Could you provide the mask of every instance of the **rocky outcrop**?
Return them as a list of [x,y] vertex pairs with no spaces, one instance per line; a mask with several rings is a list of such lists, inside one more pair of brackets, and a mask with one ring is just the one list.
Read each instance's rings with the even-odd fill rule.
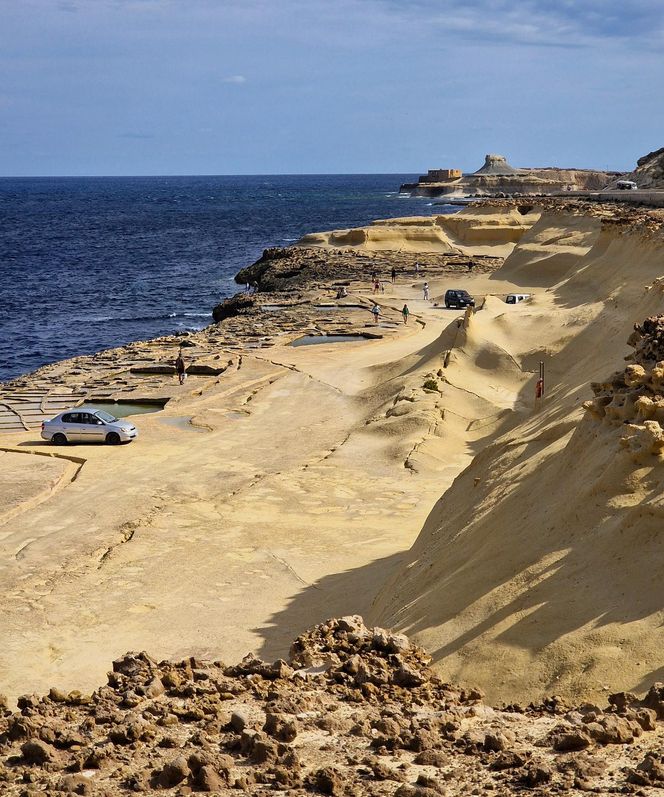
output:
[[[664,189],[664,148],[660,148],[638,159],[636,169],[629,173],[620,176],[619,179],[632,181],[636,183],[639,189],[654,190]],[[616,188],[617,184],[617,180],[613,180],[606,188],[608,190]]]
[[485,157],[485,164],[473,174],[478,175],[485,175],[504,176],[515,175],[523,173],[509,164],[504,156],[496,154],[487,154]]
[[212,312],[213,320],[218,323],[226,319],[249,313],[255,308],[255,297],[250,294],[244,294],[240,293],[226,299],[214,307]]
[[[393,266],[399,275],[408,273],[415,274],[416,262],[422,274],[426,271],[429,277],[466,270],[471,262],[474,271],[492,271],[503,261],[498,257],[462,255],[449,245],[446,252],[420,251],[405,251],[398,245],[402,239],[396,234],[400,229],[399,220],[389,220],[376,225],[378,230],[383,226],[393,229],[392,246],[374,252],[361,246],[359,235],[364,229],[311,234],[293,247],[266,250],[260,260],[237,273],[235,280],[241,284],[249,283],[262,293],[271,292],[282,292],[281,300],[297,300],[303,291],[312,287],[348,285],[351,281],[358,280],[369,282],[374,275],[381,280],[388,280]],[[230,317],[222,314],[244,312],[245,302],[257,301],[255,295],[241,293],[213,309],[213,318]],[[437,217],[427,217],[425,221],[429,232],[443,232],[437,225]],[[348,240],[357,240],[351,245]],[[342,232],[348,236],[338,236]]]
[[14,713],[4,709],[0,724],[0,781],[3,795],[71,794],[116,796],[136,793],[305,794],[431,797],[487,793],[508,794],[541,787],[548,793],[573,788],[594,791],[630,791],[630,784],[658,786],[664,780],[660,720],[664,715],[664,686],[656,683],[643,700],[625,691],[609,696],[607,708],[586,704],[575,708],[556,697],[537,705],[495,710],[483,704],[481,691],[446,684],[428,670],[429,655],[406,637],[381,628],[367,628],[359,615],[327,620],[296,639],[288,661],[264,662],[250,655],[233,667],[192,657],[179,662],[156,661],[144,652],[127,654],[115,660],[106,685],[89,694],[51,689],[47,696],[22,696]]
[[630,357],[632,362],[605,382],[596,382],[591,385],[596,397],[583,406],[598,419],[625,428],[621,443],[634,452],[661,455],[664,451],[664,314],[647,318],[642,324],[636,324],[628,342],[635,350]]

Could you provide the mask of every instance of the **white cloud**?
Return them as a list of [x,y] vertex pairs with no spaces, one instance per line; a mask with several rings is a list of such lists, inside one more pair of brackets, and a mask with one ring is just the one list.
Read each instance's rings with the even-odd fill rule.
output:
[[222,82],[228,84],[234,84],[239,85],[243,84],[247,82],[247,78],[242,75],[233,75],[222,78]]

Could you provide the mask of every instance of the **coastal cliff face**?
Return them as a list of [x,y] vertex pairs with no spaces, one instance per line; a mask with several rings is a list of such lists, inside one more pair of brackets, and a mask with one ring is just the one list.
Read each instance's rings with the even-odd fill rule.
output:
[[368,227],[313,233],[303,237],[295,246],[328,249],[350,248],[367,253],[394,252],[413,255],[429,253],[471,255],[507,256],[521,237],[539,218],[539,211],[530,204],[517,207],[496,209],[491,207],[467,207],[457,213],[426,217],[409,217],[375,221]]
[[402,186],[400,190],[408,192],[413,196],[438,197],[471,196],[478,195],[493,196],[500,193],[510,194],[541,195],[555,194],[565,190],[578,191],[594,191],[603,189],[611,179],[616,177],[617,173],[591,170],[546,168],[548,169],[522,169],[515,175],[474,174],[465,176],[458,180],[441,183],[422,183]]
[[455,178],[448,177],[440,180],[441,170],[432,170],[425,176],[421,176],[417,184],[406,184],[401,186],[401,192],[408,191],[414,196],[440,197],[447,196],[464,196],[508,194],[544,195],[560,193],[562,191],[593,191],[600,190],[613,178],[617,177],[619,173],[584,169],[563,169],[555,167],[543,168],[518,168],[509,164],[504,156],[495,154],[488,154],[482,167],[472,174],[459,175]]
[[[436,671],[455,681],[484,685],[491,699],[536,699],[546,692],[598,699],[612,683],[637,692],[661,673],[663,584],[659,570],[664,484],[662,412],[662,276],[664,272],[663,214],[645,211],[641,225],[601,213],[545,211],[492,279],[508,279],[534,294],[508,321],[505,309],[492,302],[467,319],[464,332],[446,356],[442,383],[461,384],[468,362],[485,365],[487,382],[497,387],[518,373],[527,377],[509,411],[496,426],[496,432],[433,508],[416,543],[376,598],[373,619],[409,633],[432,652]],[[534,398],[539,361],[545,364],[545,399]],[[487,340],[500,347],[501,357],[488,360]],[[625,354],[633,364],[607,379]]]

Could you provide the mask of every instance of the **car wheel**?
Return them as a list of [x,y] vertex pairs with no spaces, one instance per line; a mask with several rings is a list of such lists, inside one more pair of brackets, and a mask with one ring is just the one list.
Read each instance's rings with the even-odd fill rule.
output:
[[120,435],[115,432],[110,432],[106,437],[106,442],[111,445],[115,445],[120,444],[121,440]]
[[56,445],[65,445],[68,441],[65,435],[61,433],[56,433],[51,437],[51,442]]

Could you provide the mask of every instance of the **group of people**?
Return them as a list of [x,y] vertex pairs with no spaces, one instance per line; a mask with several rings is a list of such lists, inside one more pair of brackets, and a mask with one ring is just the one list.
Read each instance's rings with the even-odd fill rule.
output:
[[[373,295],[385,292],[384,284],[380,279],[375,269],[371,274],[372,290]],[[379,323],[382,311],[378,304],[374,304],[371,310],[376,324]],[[430,293],[430,288],[429,283],[425,281],[422,287],[424,301],[432,301]],[[404,324],[407,324],[410,314],[410,310],[405,302],[401,312]],[[391,280],[392,284],[396,284],[397,272],[396,267],[392,267],[391,272]],[[420,265],[417,261],[415,264],[415,274],[419,276],[420,270]]]

